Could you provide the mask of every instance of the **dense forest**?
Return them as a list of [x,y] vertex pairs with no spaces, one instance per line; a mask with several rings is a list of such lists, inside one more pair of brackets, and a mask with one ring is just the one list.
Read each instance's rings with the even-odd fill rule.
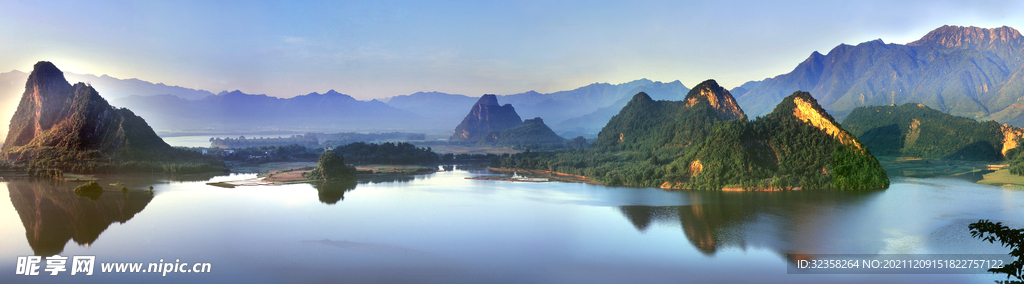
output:
[[816,188],[859,189],[888,187],[889,180],[877,160],[851,135],[839,127],[808,93],[798,92],[788,97],[770,114],[749,122],[729,94],[710,79],[691,90],[685,101],[654,101],[644,93],[637,94],[606,126],[591,149],[578,149],[556,152],[529,152],[496,159],[493,165],[497,167],[545,170],[584,176],[609,185],[658,186],[666,188],[719,190],[725,188],[759,189]]
[[[345,158],[346,162],[353,164],[413,164],[426,165],[437,164],[440,160],[440,156],[432,151],[429,147],[419,148],[412,144],[403,142],[397,143],[386,142],[377,144],[373,143],[357,142],[334,148],[329,151]],[[237,163],[253,165],[274,162],[309,161],[315,161],[325,152],[325,148],[317,147],[310,147],[295,144],[286,146],[269,146],[251,147],[239,149],[222,150],[215,154],[223,156],[226,161]]]
[[356,168],[346,164],[344,158],[332,152],[325,152],[319,156],[317,166],[311,171],[303,173],[303,177],[315,180],[324,181],[356,180]]
[[947,114],[920,104],[909,103],[898,106],[880,106],[860,107],[853,110],[843,122],[842,126],[856,136],[876,155],[915,157],[930,159],[942,159],[996,161],[1003,159],[1004,127],[995,121],[978,122],[974,119]]
[[563,148],[565,145],[565,139],[559,136],[546,125],[540,117],[525,120],[520,125],[515,127],[491,132],[485,135],[478,143],[484,145],[518,146],[522,148],[533,146],[532,149],[545,148]]
[[393,143],[389,142],[376,144],[361,142],[357,142],[334,148],[331,152],[344,157],[351,164],[413,164],[426,165],[437,164],[439,160],[439,156],[433,152],[431,148],[418,148],[412,144],[403,142],[399,143]]

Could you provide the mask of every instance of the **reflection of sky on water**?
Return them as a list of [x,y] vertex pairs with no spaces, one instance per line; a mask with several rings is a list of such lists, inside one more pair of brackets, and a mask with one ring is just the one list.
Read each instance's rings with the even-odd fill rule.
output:
[[[888,190],[871,192],[812,191],[775,193],[671,192],[653,188],[607,187],[587,184],[502,182],[465,179],[475,173],[454,171],[391,180],[362,180],[353,189],[341,188],[342,198],[333,203],[323,202],[322,190],[308,184],[224,188],[208,186],[204,182],[175,182],[154,178],[155,197],[126,223],[113,223],[88,247],[66,245],[61,255],[96,255],[98,261],[148,262],[163,259],[212,262],[216,275],[104,275],[89,281],[199,282],[237,281],[270,282],[318,281],[373,282],[514,282],[598,283],[605,282],[751,281],[766,282],[930,282],[941,281],[990,283],[997,275],[787,275],[785,253],[1005,253],[1002,249],[970,238],[965,226],[976,219],[1015,220],[1024,212],[1024,192],[977,185],[954,179],[901,179]],[[17,256],[31,254],[21,219],[11,202],[0,202],[0,242],[0,269],[12,269]],[[251,178],[255,175],[216,177],[210,181]],[[129,181],[135,187],[149,186],[140,180]],[[0,282],[8,282],[10,275],[0,275]]]

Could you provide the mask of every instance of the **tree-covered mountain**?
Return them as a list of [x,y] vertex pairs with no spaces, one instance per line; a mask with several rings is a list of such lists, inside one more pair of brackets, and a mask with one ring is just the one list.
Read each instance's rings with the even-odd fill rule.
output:
[[583,176],[603,183],[662,187],[669,189],[751,189],[826,188],[849,189],[884,188],[890,183],[879,163],[857,139],[846,131],[805,92],[797,92],[787,97],[768,115],[749,121],[730,93],[711,79],[693,87],[683,101],[655,101],[643,93],[636,94],[625,107],[607,123],[591,149],[559,152],[536,152],[520,154],[495,162],[501,167],[547,170]]
[[500,105],[495,95],[487,94],[481,97],[472,107],[469,112],[455,129],[449,140],[457,142],[477,142],[493,131],[500,131],[518,126],[523,122],[514,107],[510,104]]
[[1007,151],[1018,146],[1021,135],[1024,131],[1020,128],[1008,125],[1002,125],[994,121],[979,122],[970,118],[954,116],[928,107],[923,104],[908,103],[898,106],[876,106],[856,108],[847,116],[842,125],[862,141],[876,155],[917,157],[931,159],[981,160],[990,161],[1002,160]]
[[524,121],[518,126],[502,130],[493,131],[485,135],[480,141],[484,144],[513,146],[518,145],[549,144],[558,144],[560,147],[566,140],[559,136],[546,125],[540,117],[532,119],[528,119]]
[[944,26],[930,32],[919,40],[906,44],[887,44],[878,39],[853,46],[844,44],[837,46],[825,55],[814,52],[791,72],[761,81],[745,84],[737,98],[748,114],[755,116],[765,115],[788,94],[801,89],[815,94],[822,106],[834,114],[843,117],[855,108],[862,106],[920,103],[937,110],[959,116],[974,118],[991,118],[1003,123],[1022,125],[1024,102],[1019,101],[1024,93],[1024,39],[1016,29],[1006,27],[988,29],[973,27]]
[[62,72],[50,62],[38,62],[28,78],[23,95],[11,122],[5,142],[0,150],[0,157],[7,161],[31,167],[60,169],[64,171],[86,172],[116,170],[157,171],[204,171],[217,169],[217,161],[205,158],[200,154],[174,149],[157,136],[144,120],[128,109],[111,107],[91,86],[84,83],[72,85],[67,82]]

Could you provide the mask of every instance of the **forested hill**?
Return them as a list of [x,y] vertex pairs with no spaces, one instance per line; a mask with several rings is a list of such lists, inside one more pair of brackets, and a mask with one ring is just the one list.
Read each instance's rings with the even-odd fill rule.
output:
[[946,159],[995,161],[1003,159],[1006,152],[1017,146],[1023,130],[1018,127],[1003,125],[993,121],[979,122],[973,119],[951,115],[928,107],[922,104],[910,103],[898,106],[876,106],[855,108],[843,122],[843,126],[860,139],[875,155],[916,157],[930,159]]
[[509,146],[539,144],[556,144],[560,146],[564,143],[565,139],[559,136],[545,124],[542,118],[538,117],[533,119],[528,119],[524,121],[518,126],[511,128],[489,132],[480,142],[483,144],[488,144]]
[[805,92],[797,92],[783,100],[772,113],[753,121],[748,120],[731,95],[713,80],[708,80],[691,89],[684,101],[655,101],[642,93],[637,94],[602,130],[593,148],[552,153],[536,152],[520,154],[498,161],[497,166],[516,168],[547,170],[584,176],[602,183],[660,187],[668,189],[703,189],[708,190],[739,189],[754,190],[763,189],[822,188],[855,189],[884,188],[890,183],[879,163],[855,137],[846,131]]

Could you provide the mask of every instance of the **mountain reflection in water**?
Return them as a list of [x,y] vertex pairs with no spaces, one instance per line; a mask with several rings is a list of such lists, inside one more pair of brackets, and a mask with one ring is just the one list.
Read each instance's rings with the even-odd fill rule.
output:
[[396,183],[407,183],[415,180],[415,176],[407,175],[377,175],[368,177],[361,177],[357,180],[331,181],[310,183],[317,190],[319,199],[324,204],[332,205],[344,200],[344,194],[355,189],[358,184]]
[[31,181],[12,181],[7,184],[13,206],[17,212],[26,230],[26,237],[35,255],[48,256],[62,252],[66,243],[73,239],[78,245],[90,245],[114,222],[125,223],[146,207],[154,197],[150,192],[138,191],[130,191],[123,193],[119,191],[107,191],[96,197],[80,197],[72,193],[75,183],[62,183]]
[[833,219],[850,212],[836,212],[836,208],[858,208],[878,193],[878,191],[824,191],[758,192],[691,192],[687,194],[692,204],[681,206],[646,206],[638,205],[620,206],[620,210],[639,232],[645,232],[652,223],[674,226],[678,223],[690,243],[705,255],[712,256],[727,246],[745,249],[750,246],[767,248],[781,255],[821,251],[820,243],[805,240],[814,239],[830,231]]

